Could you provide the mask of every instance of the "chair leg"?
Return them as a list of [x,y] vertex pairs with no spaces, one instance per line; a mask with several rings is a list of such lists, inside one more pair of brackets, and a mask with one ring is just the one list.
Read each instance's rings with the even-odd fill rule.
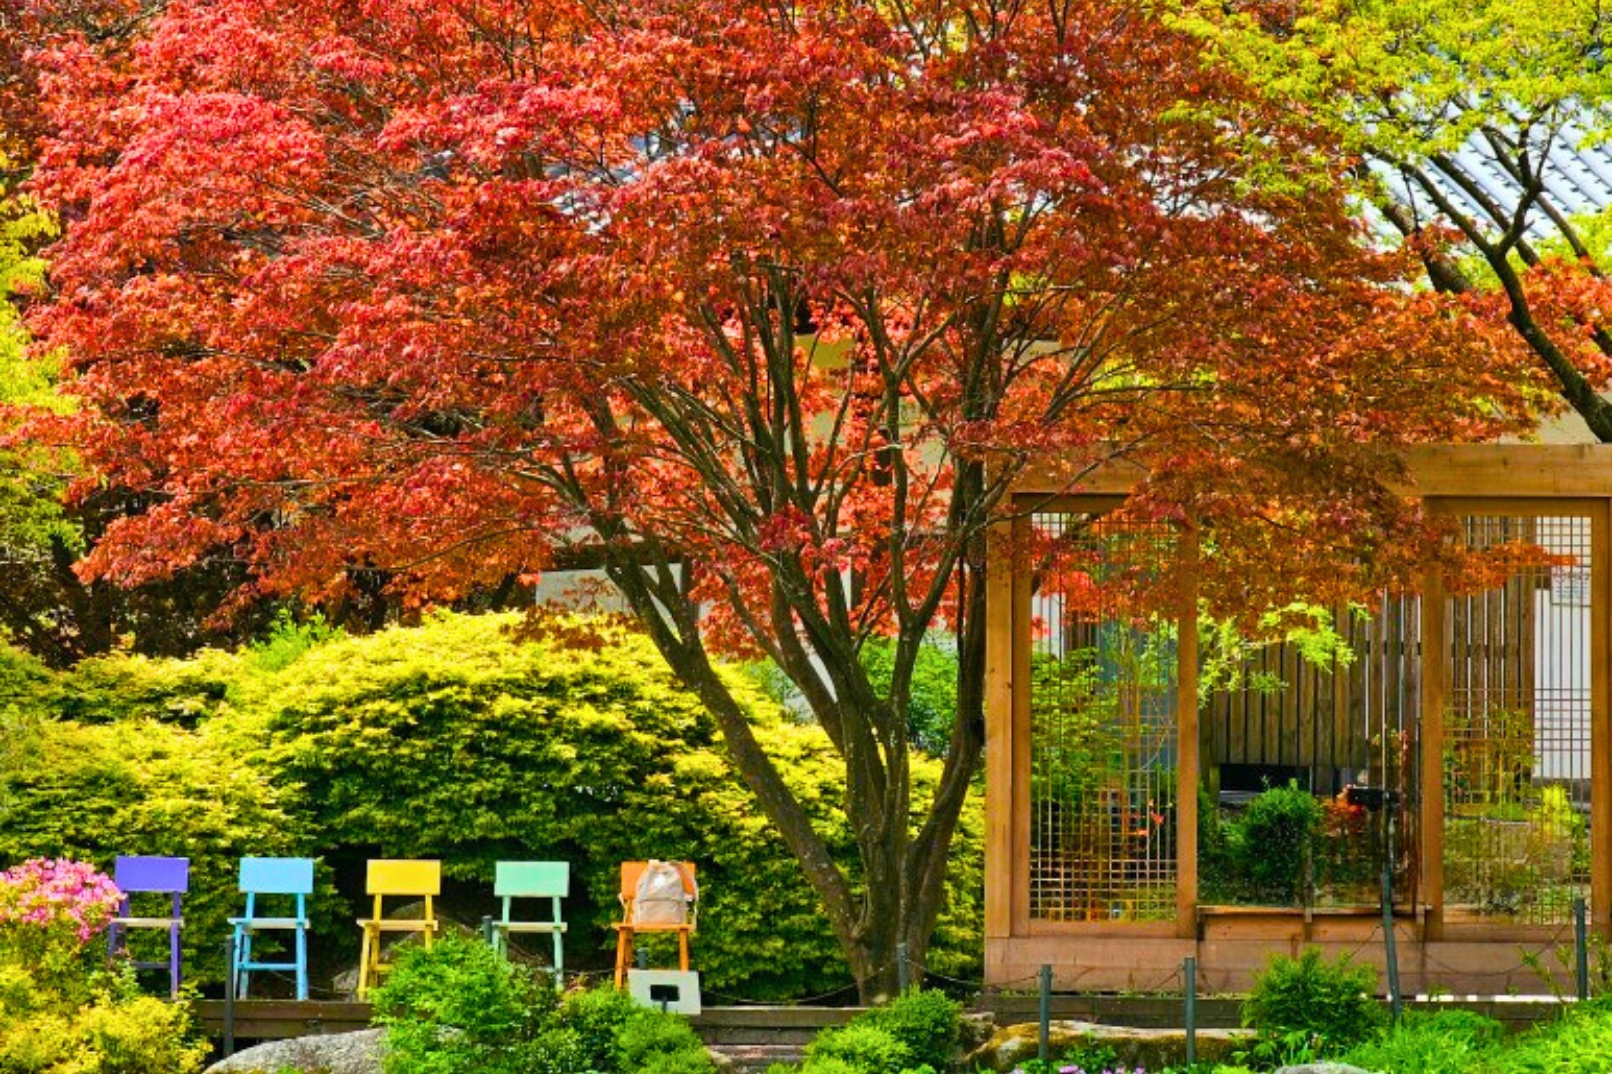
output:
[[556,989],[563,989],[563,945],[562,934],[558,931],[552,932],[554,953],[553,964],[553,971]]
[[170,926],[170,956],[169,961],[171,998],[178,999],[181,980],[181,962],[180,927],[175,924]]
[[250,971],[245,968],[252,960],[251,955],[252,933],[243,929],[239,934],[236,952],[238,969],[237,984],[237,997],[243,999],[248,997],[250,981]]
[[689,942],[687,930],[680,929],[678,933],[679,939],[679,947],[680,967],[681,971],[686,972],[689,970]]
[[295,929],[296,965],[296,979],[297,999],[305,1002],[308,998],[307,937],[305,927],[299,926]]
[[625,987],[626,970],[632,956],[633,938],[631,930],[626,928],[618,929],[618,943],[615,972],[615,986],[618,991]]
[[361,1002],[365,999],[370,986],[371,962],[371,930],[366,927],[363,931],[356,998]]

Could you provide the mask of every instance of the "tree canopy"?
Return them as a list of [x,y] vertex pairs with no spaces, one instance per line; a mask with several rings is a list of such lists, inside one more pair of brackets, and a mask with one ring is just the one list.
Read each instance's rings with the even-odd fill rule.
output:
[[[1279,607],[1291,591],[1323,601],[1378,584],[1419,562],[1429,538],[1416,511],[1382,489],[1396,446],[1524,429],[1545,380],[1463,297],[1411,292],[1412,257],[1373,249],[1338,186],[1350,158],[1332,130],[1280,105],[1142,4],[1071,0],[1040,6],[947,0],[925,5],[807,0],[397,0],[176,0],[112,48],[68,27],[34,55],[48,123],[33,186],[67,221],[36,330],[68,353],[71,388],[86,404],[68,429],[102,481],[149,496],[149,510],[114,522],[87,562],[95,574],[137,584],[224,550],[253,567],[246,597],[295,593],[330,601],[376,580],[416,601],[450,599],[472,586],[593,556],[677,674],[712,712],[738,769],[805,869],[867,995],[892,986],[898,942],[920,961],[939,908],[948,847],[981,752],[987,528],[1024,466],[1074,452],[1139,458],[1156,475],[1130,510],[1222,527],[1211,599]],[[793,680],[843,763],[861,867],[840,869],[715,667],[722,653],[765,654]],[[958,638],[958,714],[933,793],[913,803],[908,706],[922,640],[938,625]],[[880,635],[894,644],[876,685],[858,653]]]
[[1604,146],[1612,129],[1612,72],[1607,71],[1608,27],[1601,6],[1582,0],[1477,1],[1405,0],[1257,2],[1244,4],[1185,4],[1182,25],[1196,29],[1237,70],[1332,131],[1346,149],[1359,155],[1358,186],[1423,262],[1431,284],[1444,292],[1485,296],[1481,307],[1490,322],[1509,327],[1550,376],[1554,389],[1600,441],[1612,441],[1612,403],[1600,396],[1612,383],[1612,335],[1606,326],[1607,205],[1595,205],[1587,216],[1546,184],[1552,155],[1559,169],[1583,146]]

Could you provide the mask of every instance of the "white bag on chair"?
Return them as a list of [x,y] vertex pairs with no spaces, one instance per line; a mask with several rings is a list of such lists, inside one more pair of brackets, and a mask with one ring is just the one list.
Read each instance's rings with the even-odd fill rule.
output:
[[673,863],[659,860],[649,860],[637,883],[633,903],[632,923],[640,925],[678,925],[688,923],[688,898],[681,873]]

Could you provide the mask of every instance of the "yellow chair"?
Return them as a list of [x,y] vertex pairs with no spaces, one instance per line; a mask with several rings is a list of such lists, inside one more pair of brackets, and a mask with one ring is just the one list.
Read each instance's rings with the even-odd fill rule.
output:
[[[380,975],[392,967],[381,962],[381,943],[384,932],[420,933],[425,947],[429,948],[441,925],[435,917],[433,899],[441,893],[441,862],[433,860],[397,860],[381,859],[368,861],[366,892],[373,897],[373,917],[357,921],[363,933],[357,994],[361,1002],[370,988],[379,983]],[[387,897],[424,897],[423,917],[388,919],[383,918],[383,900]]]
[[688,902],[688,919],[681,923],[648,923],[635,920],[634,905],[639,881],[648,865],[645,861],[621,862],[619,898],[623,909],[623,920],[614,924],[618,938],[615,972],[615,985],[618,990],[625,986],[627,972],[633,959],[635,935],[641,932],[674,932],[678,935],[680,969],[686,973],[689,968],[689,937],[697,928],[697,889],[694,862],[671,862],[678,872],[683,884],[684,895]]

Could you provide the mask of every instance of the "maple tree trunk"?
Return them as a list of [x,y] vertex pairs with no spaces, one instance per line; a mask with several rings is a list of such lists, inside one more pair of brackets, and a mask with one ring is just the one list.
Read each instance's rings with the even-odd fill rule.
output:
[[[831,927],[847,959],[863,1004],[873,1004],[896,995],[900,983],[899,946],[905,943],[909,984],[919,982],[934,927],[943,904],[951,841],[983,748],[984,560],[972,556],[960,569],[958,713],[934,798],[916,834],[912,832],[905,697],[895,707],[903,719],[892,724],[888,715],[845,704],[837,711],[842,726],[865,730],[883,723],[900,731],[883,745],[882,765],[857,755],[854,744],[846,754],[846,813],[856,834],[862,884],[858,893],[761,746],[745,713],[722,680],[698,637],[698,607],[688,603],[667,617],[666,593],[654,589],[642,562],[617,561],[607,568],[679,680],[700,698],[716,720],[736,769],[801,865],[805,877],[818,894]],[[853,743],[863,737],[851,732],[843,737]]]

